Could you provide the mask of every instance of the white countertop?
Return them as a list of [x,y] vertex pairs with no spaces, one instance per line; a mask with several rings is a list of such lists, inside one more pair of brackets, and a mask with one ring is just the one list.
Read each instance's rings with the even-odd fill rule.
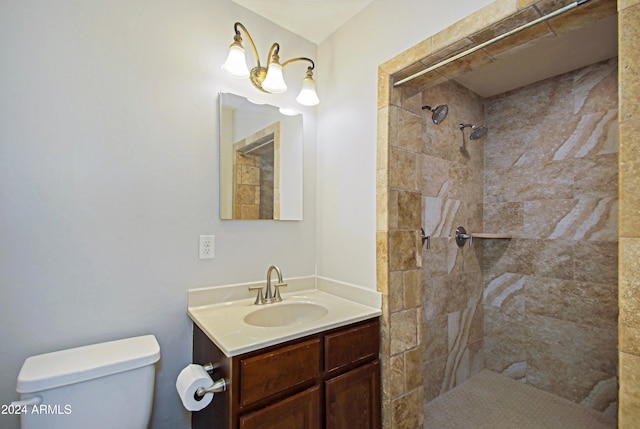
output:
[[[349,285],[340,284],[326,279],[312,282],[320,287],[329,282],[323,289],[328,290],[347,290],[346,293],[335,294],[314,288],[282,292],[283,302],[260,305],[254,305],[255,298],[240,299],[235,301],[207,303],[202,300],[202,293],[198,290],[189,291],[188,315],[193,321],[226,356],[230,357],[330,329],[380,316],[381,312],[377,292],[355,289]],[[267,307],[274,308],[293,303],[313,303],[324,307],[329,311],[317,320],[276,327],[263,327],[250,325],[244,322],[244,317],[253,312]],[[298,284],[309,286],[309,280],[305,279]],[[246,291],[247,284],[234,286],[241,287]],[[357,296],[364,296],[366,299],[358,301]],[[196,299],[191,295],[200,294]]]

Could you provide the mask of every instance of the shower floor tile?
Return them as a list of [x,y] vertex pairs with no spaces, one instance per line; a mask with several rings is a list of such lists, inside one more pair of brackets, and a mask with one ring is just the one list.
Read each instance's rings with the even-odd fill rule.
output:
[[484,370],[461,385],[426,404],[424,429],[604,429],[616,428],[616,420],[594,410],[585,408],[568,400],[540,390],[488,370]]

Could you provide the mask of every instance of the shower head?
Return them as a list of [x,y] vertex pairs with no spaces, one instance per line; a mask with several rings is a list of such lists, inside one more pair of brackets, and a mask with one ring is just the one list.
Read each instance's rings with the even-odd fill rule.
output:
[[470,124],[460,124],[460,128],[462,131],[467,127],[471,127],[472,131],[470,135],[470,139],[473,140],[479,139],[483,137],[487,134],[488,130],[485,126],[477,126]]
[[443,104],[433,108],[428,105],[422,106],[422,110],[428,110],[432,112],[432,120],[436,125],[441,123],[447,116],[448,112],[448,105]]

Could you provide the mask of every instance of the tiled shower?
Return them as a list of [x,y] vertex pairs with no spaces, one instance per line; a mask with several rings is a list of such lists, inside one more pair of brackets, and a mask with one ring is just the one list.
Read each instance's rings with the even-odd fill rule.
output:
[[[605,61],[485,99],[452,80],[410,95],[407,91],[397,111],[398,146],[416,154],[421,174],[416,179],[421,200],[421,223],[430,240],[429,248],[423,247],[420,274],[422,291],[420,340],[424,402],[428,402],[486,368],[524,382],[577,403],[615,415],[617,403],[617,218],[618,172],[617,58]],[[458,225],[469,231],[509,235],[507,239],[474,239],[471,246],[458,247],[453,238]],[[449,115],[441,125],[435,125],[420,106],[448,103]],[[469,130],[459,130],[460,122],[488,126],[488,136],[470,141]],[[407,158],[406,153],[391,153],[390,182]],[[416,193],[398,192],[398,206],[416,207]],[[401,208],[395,215],[397,224],[412,222]]]

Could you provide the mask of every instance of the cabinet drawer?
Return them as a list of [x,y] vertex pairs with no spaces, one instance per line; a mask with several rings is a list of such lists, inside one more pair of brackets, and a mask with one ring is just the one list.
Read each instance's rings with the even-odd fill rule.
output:
[[325,335],[325,371],[331,371],[356,362],[377,358],[379,353],[379,322],[376,320],[349,329],[331,334]]
[[240,429],[320,429],[321,416],[320,413],[320,388],[316,386],[312,388],[290,397],[260,410],[240,417],[239,424]]
[[240,360],[240,402],[243,407],[271,396],[318,377],[321,372],[320,360],[321,356],[320,347],[320,339],[314,339],[295,344],[262,354]]

